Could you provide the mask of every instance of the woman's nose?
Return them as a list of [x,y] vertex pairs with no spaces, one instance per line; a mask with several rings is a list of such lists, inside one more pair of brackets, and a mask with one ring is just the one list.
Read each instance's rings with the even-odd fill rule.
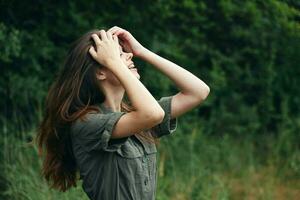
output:
[[132,59],[133,55],[133,53],[127,53],[127,60]]

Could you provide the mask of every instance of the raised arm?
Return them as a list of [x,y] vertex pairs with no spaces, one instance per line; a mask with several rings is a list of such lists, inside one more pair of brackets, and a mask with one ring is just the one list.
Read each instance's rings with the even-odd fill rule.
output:
[[96,45],[96,49],[92,46],[89,51],[93,58],[98,62],[109,69],[119,80],[125,89],[131,102],[135,109],[136,110],[125,114],[120,118],[115,126],[112,134],[112,138],[120,138],[129,136],[135,133],[152,127],[161,122],[164,116],[164,110],[160,106],[156,100],[140,81],[139,81],[122,61],[120,57],[119,46],[118,40],[117,36],[112,36],[111,33],[101,30],[100,33],[101,39],[95,34],[92,35]]
[[146,61],[153,65],[157,69],[164,74],[176,84],[180,91],[173,96],[171,104],[171,118],[177,117],[185,113],[193,108],[197,106],[203,101],[204,101],[210,92],[210,88],[200,79],[182,67],[156,54],[145,48],[140,55],[141,58]]
[[151,64],[173,81],[180,91],[172,97],[171,110],[171,118],[177,117],[197,106],[207,97],[210,91],[209,87],[200,79],[188,71],[176,64],[152,52],[144,47],[127,31],[119,27],[115,26],[109,30],[112,34],[116,35],[121,39],[121,43],[127,52],[132,52],[135,56],[140,58]]

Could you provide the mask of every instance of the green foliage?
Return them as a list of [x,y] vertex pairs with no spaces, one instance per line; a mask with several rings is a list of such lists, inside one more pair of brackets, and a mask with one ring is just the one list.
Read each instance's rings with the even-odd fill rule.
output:
[[[211,137],[203,133],[201,127],[193,126],[195,127],[190,134],[184,137],[184,130],[180,128],[171,136],[162,140],[158,147],[159,151],[158,176],[158,182],[156,199],[161,200],[177,200],[242,199],[250,198],[255,199],[298,199],[300,183],[299,154],[290,147],[289,142],[291,136],[286,133],[278,138],[268,137],[268,144],[265,148],[263,153],[258,151],[254,144],[265,138],[257,138],[252,135],[248,135],[243,139],[238,139],[228,135],[221,137]],[[47,199],[51,200],[60,199],[64,200],[79,199],[88,199],[81,187],[83,181],[77,181],[77,187],[71,189],[64,193],[58,192],[50,188],[45,181],[40,175],[41,161],[37,159],[37,149],[25,143],[26,135],[33,135],[35,131],[14,133],[20,136],[23,140],[17,140],[11,135],[5,132],[4,139],[0,140],[0,144],[4,149],[3,155],[4,157],[1,169],[5,175],[6,187],[0,199],[30,200],[40,200]]]
[[[57,3],[54,7],[51,3],[35,2],[35,6],[23,10],[27,2],[7,3],[1,8],[0,41],[5,46],[1,50],[0,64],[2,73],[0,94],[5,97],[0,100],[0,108],[5,117],[11,118],[11,110],[24,111],[23,118],[30,119],[30,110],[40,110],[49,85],[62,63],[67,50],[71,42],[88,30],[101,27],[106,28],[116,25],[123,27],[131,32],[143,44],[153,51],[181,65],[201,78],[211,87],[211,94],[208,100],[199,109],[199,117],[206,117],[207,123],[206,132],[210,134],[219,134],[271,133],[278,133],[278,127],[288,119],[283,117],[283,111],[288,112],[285,117],[295,118],[299,117],[298,105],[300,101],[299,97],[298,76],[300,72],[297,66],[299,62],[299,25],[297,21],[300,15],[296,4],[292,1],[281,1],[277,0],[257,1],[252,0],[242,1],[227,0],[217,1],[183,1],[179,3],[174,1],[139,2],[125,4],[117,0],[98,2],[94,1],[87,3],[83,1]],[[142,76],[142,81],[156,97],[176,93],[175,87],[172,83],[146,63],[137,60]]]
[[[108,28],[115,25],[128,29],[146,48],[182,66],[206,82],[211,87],[211,93],[205,102],[179,120],[181,132],[168,141],[164,141],[160,151],[170,157],[166,164],[169,170],[160,183],[159,199],[165,199],[176,190],[184,192],[188,184],[194,185],[188,195],[174,196],[174,199],[189,199],[191,194],[200,199],[232,199],[232,191],[223,180],[233,181],[236,176],[246,185],[246,180],[260,168],[269,167],[283,179],[299,177],[300,155],[299,136],[300,124],[300,67],[300,27],[299,22],[300,14],[298,1],[288,0],[247,0],[243,1],[231,0],[191,0],[177,1],[167,0],[145,1],[81,1],[60,1],[55,3],[40,1],[1,1],[0,6],[0,112],[1,133],[5,136],[0,141],[5,143],[8,133],[17,141],[32,137],[34,133],[25,130],[32,130],[41,118],[44,100],[48,89],[62,63],[71,42],[89,30],[97,28]],[[156,98],[175,94],[178,90],[174,84],[150,65],[140,60],[135,60],[141,75],[141,80]],[[38,184],[38,179],[28,179],[28,181],[15,179],[13,192],[19,190],[19,186],[31,181]],[[17,167],[21,167],[24,154],[19,154]],[[174,178],[183,182],[172,187]],[[270,191],[274,188],[271,182],[265,190]],[[35,187],[29,185],[25,192],[34,192],[29,189]],[[272,199],[272,194],[266,194],[265,199]],[[183,157],[182,163],[174,162]],[[28,159],[36,157],[29,153]],[[0,189],[5,184],[0,181]],[[19,176],[23,169],[18,168]],[[25,135],[17,134],[23,130]],[[200,159],[197,154],[203,154]],[[10,152],[11,148],[3,151]]]

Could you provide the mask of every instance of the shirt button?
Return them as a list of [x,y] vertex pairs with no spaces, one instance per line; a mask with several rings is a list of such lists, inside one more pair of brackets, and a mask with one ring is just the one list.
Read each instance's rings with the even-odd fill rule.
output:
[[144,181],[145,186],[146,185],[148,184],[148,180],[146,178]]

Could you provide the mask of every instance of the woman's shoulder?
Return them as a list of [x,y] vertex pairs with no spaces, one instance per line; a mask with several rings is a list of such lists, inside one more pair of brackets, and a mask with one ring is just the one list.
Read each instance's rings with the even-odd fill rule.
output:
[[125,114],[125,112],[104,112],[100,110],[98,111],[93,110],[86,113],[72,122],[71,127],[71,131],[74,132],[82,131],[87,130],[91,130],[93,129],[98,130],[104,127],[108,127],[113,125],[111,124],[118,119],[121,115]]
[[71,123],[71,130],[77,129],[85,125],[87,125],[93,122],[94,121],[96,121],[96,118],[101,118],[102,115],[105,115],[105,113],[102,113],[98,111],[93,111],[95,110],[91,111],[90,111],[82,115],[76,119]]

